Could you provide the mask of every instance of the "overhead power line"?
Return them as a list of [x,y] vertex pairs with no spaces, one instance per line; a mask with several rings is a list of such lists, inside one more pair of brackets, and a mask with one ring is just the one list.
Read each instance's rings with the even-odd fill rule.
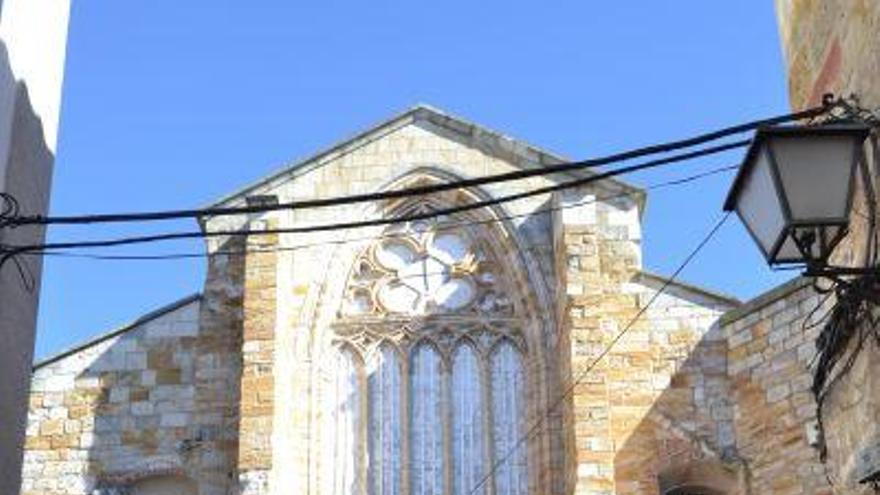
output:
[[579,373],[568,387],[550,404],[544,412],[503,456],[493,463],[492,467],[468,493],[468,495],[473,495],[491,479],[494,475],[533,435],[537,433],[551,413],[562,404],[597,365],[630,330],[635,324],[693,260],[715,235],[729,218],[730,212],[726,212],[715,224],[705,236],[687,256],[673,273],[652,296],[644,306],[630,319],[626,325],[594,359]]
[[423,220],[487,207],[570,188],[581,186],[616,176],[740,148],[749,144],[750,140],[742,140],[636,164],[598,173],[591,176],[538,188],[518,193],[437,210],[400,217],[383,218],[295,227],[253,230],[249,229],[230,231],[196,231],[178,232],[100,240],[47,243],[35,245],[6,245],[0,251],[0,269],[7,258],[26,252],[39,252],[64,249],[99,248],[187,239],[259,235],[312,233],[387,225],[408,221]]
[[[266,248],[205,251],[148,255],[107,255],[60,251],[34,252],[22,253],[40,256],[44,255],[95,260],[120,261],[157,261],[183,259],[206,258],[216,256],[242,256],[252,253],[262,253],[285,252],[330,245],[340,245],[350,243],[402,237],[407,234],[392,232],[388,232],[379,235],[348,238],[340,240],[329,240],[285,246],[277,246]],[[496,216],[488,219],[445,223],[435,229],[440,232],[473,226],[490,224],[579,207],[590,204],[626,197],[632,197],[637,193],[623,192],[616,194],[600,196],[562,206],[553,206],[542,208],[526,213]],[[712,176],[737,169],[739,165],[730,165],[683,177],[677,179],[660,182],[646,186],[645,190],[655,190],[668,187],[682,185]]]
[[389,191],[320,199],[288,202],[271,205],[253,205],[238,207],[224,207],[132,213],[124,213],[66,216],[45,216],[37,215],[0,217],[0,227],[7,226],[139,222],[202,217],[259,213],[272,211],[326,207],[431,194],[462,188],[472,187],[592,168],[656,154],[677,151],[753,130],[761,127],[817,117],[830,111],[840,103],[828,103],[799,112],[786,114],[752,121],[680,140],[638,148],[593,159],[564,163],[526,170],[520,170],[499,174]]

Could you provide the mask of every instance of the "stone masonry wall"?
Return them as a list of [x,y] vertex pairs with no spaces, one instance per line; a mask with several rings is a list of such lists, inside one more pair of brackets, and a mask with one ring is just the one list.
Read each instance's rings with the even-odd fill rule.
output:
[[[572,494],[657,493],[658,477],[678,468],[682,448],[693,454],[686,459],[720,458],[732,439],[730,410],[723,370],[727,351],[713,322],[736,302],[676,283],[611,355],[574,390],[574,397],[563,407],[550,410],[547,439],[529,446],[536,465],[536,493]],[[316,433],[322,415],[315,385],[319,345],[338,311],[351,260],[380,229],[278,235],[278,255],[248,254],[244,284],[244,355],[259,357],[259,374],[244,373],[242,381],[241,482],[248,493],[319,493],[323,467],[319,464],[321,439]],[[499,210],[508,217],[516,245],[509,259],[528,274],[538,320],[546,384],[528,399],[535,414],[544,414],[546,405],[557,399],[578,372],[647,301],[663,280],[641,272],[640,191],[624,196],[625,188],[613,181],[592,185],[569,195],[539,196],[503,205]],[[513,141],[425,109],[415,109],[410,121],[385,125],[249,189],[245,195],[275,195],[280,202],[363,193],[410,184],[404,179],[422,174],[455,177],[481,176],[538,166],[558,160]],[[286,228],[374,217],[373,206],[360,204],[334,208],[289,210],[272,215],[278,226]],[[489,197],[503,196],[554,183],[562,178],[539,177],[523,181],[490,185],[479,191]],[[245,217],[206,219],[205,228],[210,231],[241,229],[251,221]],[[258,376],[271,368],[275,378],[262,381]],[[223,244],[209,240],[209,250],[220,250]],[[277,241],[254,236],[252,243]],[[267,338],[250,338],[251,328]],[[242,194],[225,205],[244,201]],[[563,208],[550,216],[544,210]],[[263,394],[271,386],[274,397]]]
[[[725,341],[715,325],[719,316],[737,303],[674,284],[654,302],[618,342],[617,337],[664,284],[664,279],[639,272],[638,252],[627,241],[640,237],[638,222],[622,223],[610,231],[595,220],[595,210],[563,209],[556,216],[558,267],[565,341],[570,342],[570,379],[574,381],[569,414],[574,433],[573,493],[580,495],[659,493],[661,478],[679,466],[708,456],[720,463],[721,451],[732,443],[731,408],[727,397]],[[583,203],[584,193],[570,192],[561,197],[562,205]]]
[[[243,475],[261,478],[248,484],[258,493],[281,493],[285,490],[318,493],[322,468],[318,463],[321,440],[315,433],[322,417],[314,384],[318,344],[338,312],[342,286],[348,275],[351,260],[378,232],[374,229],[278,235],[278,246],[283,249],[274,261],[265,265],[255,257],[252,262],[265,267],[251,273],[252,255],[248,255],[245,289],[245,353],[253,351],[273,360],[260,366],[274,370],[272,408],[263,412],[275,418],[246,426],[244,408],[261,395],[248,393],[251,383],[242,382],[242,460],[249,450],[244,444],[246,435],[257,434],[261,442],[271,439],[271,449],[262,449],[255,471],[269,470],[268,474]],[[249,191],[249,195],[276,195],[281,202],[361,193],[386,188],[396,180],[421,173],[466,177],[507,172],[524,167],[540,166],[545,157],[508,139],[460,126],[453,130],[436,112],[416,110],[412,121],[350,143],[294,170],[293,176],[279,176]],[[527,259],[525,268],[534,284],[528,294],[543,294],[542,307],[535,311],[545,328],[534,330],[551,339],[557,331],[551,293],[555,286],[550,216],[539,213],[550,205],[549,194],[505,205],[503,211],[508,215],[523,254],[511,253],[511,259]],[[374,214],[371,205],[358,204],[343,207],[286,211],[275,216],[280,228],[367,218]],[[633,197],[613,205],[599,204],[603,224],[613,231],[621,222],[638,223],[638,191],[633,190]],[[265,348],[249,341],[248,293],[253,289],[264,295],[254,297],[254,304],[270,304],[262,309],[263,324],[274,320],[274,328],[260,328],[272,335]],[[556,460],[535,459],[546,471],[535,474],[557,493],[564,493],[555,480],[565,475],[565,459],[558,455]],[[540,178],[486,187],[486,194],[502,196],[553,183],[549,178]],[[228,218],[207,219],[206,230],[242,229],[248,218]],[[591,188],[593,196],[620,194],[621,186],[612,182]],[[626,240],[633,264],[640,264],[639,235]],[[555,372],[559,365],[556,352],[544,350],[548,357],[543,373]],[[556,394],[557,383],[540,388],[542,393]],[[562,436],[561,425],[552,426],[553,435]],[[553,339],[542,344],[552,350],[557,344]],[[270,299],[273,293],[277,299],[273,310]],[[221,245],[209,243],[209,249],[219,249]],[[546,447],[541,455],[550,455]]]
[[[777,0],[781,37],[788,64],[789,95],[792,107],[798,109],[817,103],[823,93],[832,92],[841,96],[855,95],[862,106],[876,112],[880,107],[880,4],[871,0]],[[873,377],[880,375],[880,348],[873,339],[869,339],[847,375],[835,383],[822,411],[828,450],[827,468],[835,493],[870,493],[870,487],[857,482],[867,474],[880,471],[880,405],[877,401],[880,396],[880,382]],[[866,198],[863,177],[860,172],[851,219],[850,234],[837,250],[832,261],[838,265],[858,266],[864,263],[870,236],[867,218],[877,217],[876,207]],[[876,130],[866,148],[867,168],[874,190],[878,191],[880,151]]]
[[235,405],[222,401],[225,393],[216,385],[221,380],[228,391],[228,374],[237,372],[216,355],[229,353],[232,349],[220,349],[219,340],[199,330],[200,299],[192,297],[88,346],[40,365],[34,371],[27,432],[23,494],[61,495],[114,493],[141,479],[162,475],[178,475],[197,481],[200,495],[228,493],[236,434],[228,432],[229,416]]
[[[359,230],[208,238],[209,262],[204,296],[147,317],[130,328],[40,366],[35,374],[28,439],[26,494],[111,493],[145,477],[170,474],[196,480],[200,494],[320,493],[323,478],[335,467],[320,464],[322,410],[319,375],[327,334],[339,316],[343,292],[353,260],[382,230]],[[506,217],[494,249],[505,269],[509,292],[522,294],[528,346],[527,422],[543,417],[541,435],[529,442],[531,492],[565,495],[650,494],[687,482],[724,489],[735,487],[745,471],[736,454],[726,340],[716,322],[722,313],[738,305],[734,300],[641,271],[641,192],[612,181],[508,204],[492,213]],[[426,109],[415,109],[411,120],[358,139],[294,171],[294,177],[279,175],[246,193],[251,196],[275,196],[282,202],[410,186],[415,181],[495,174],[545,164],[555,159],[515,142]],[[349,205],[337,208],[290,210],[257,217],[219,217],[202,219],[206,231],[291,227],[373,217],[381,207]],[[542,177],[473,191],[479,197],[501,196],[555,183],[558,178]],[[614,339],[662,287],[664,291],[619,342]],[[601,355],[598,366],[586,370]]]
[[[245,269],[243,303],[242,364],[238,469],[241,494],[262,494],[268,489],[269,473],[272,466],[272,445],[274,404],[275,400],[274,385],[276,310],[277,253],[272,250],[277,247],[278,235],[261,235],[248,237],[246,243]],[[250,223],[251,230],[258,230],[262,227],[273,228],[278,224],[273,221],[258,220]]]
[[[321,418],[312,380],[315,369],[313,353],[322,333],[338,312],[341,288],[351,267],[345,264],[377,234],[376,229],[283,235],[277,240],[282,250],[275,263],[276,279],[269,272],[263,275],[278,285],[263,292],[266,298],[276,297],[278,302],[262,299],[276,319],[273,331],[274,415],[271,450],[262,450],[261,469],[271,467],[268,485],[263,493],[280,493],[278,486],[293,489],[301,493],[317,493],[320,468],[317,462],[321,439],[315,432]],[[525,167],[540,166],[545,157],[508,139],[461,127],[454,131],[435,112],[416,110],[413,121],[381,131],[381,135],[362,139],[296,169],[293,177],[278,177],[250,191],[249,195],[276,195],[281,202],[361,193],[383,189],[401,177],[426,171],[467,177],[505,172]],[[509,215],[525,257],[533,261],[526,268],[535,284],[529,292],[544,294],[547,307],[552,308],[549,295],[555,286],[549,216],[534,213],[549,206],[549,194],[505,205],[503,209]],[[277,216],[278,226],[289,227],[367,218],[374,214],[369,205],[358,204],[344,207],[287,211]],[[486,192],[491,195],[506,195],[553,183],[547,178],[535,178],[506,184],[487,186]],[[248,220],[244,218],[219,218],[206,221],[207,230],[241,229]],[[553,309],[540,308],[535,314],[546,320],[542,334],[553,335],[556,331]],[[618,214],[637,220],[637,201],[630,199]],[[602,188],[593,188],[594,194],[620,193],[620,186],[609,182]],[[561,458],[554,471],[562,476]],[[557,361],[546,363],[548,369],[556,369]],[[638,262],[640,252],[635,248],[633,259]],[[548,473],[535,473],[537,478],[547,478]],[[243,398],[247,400],[246,386],[243,381]]]
[[747,487],[752,491],[744,493],[805,494],[831,493],[817,450],[811,446],[816,434],[816,403],[810,390],[813,376],[808,366],[815,355],[815,340],[820,328],[813,324],[820,321],[825,308],[811,313],[822,301],[805,280],[796,279],[726,315],[723,320],[723,328],[729,344],[728,362],[734,411],[737,454],[740,461],[748,470]]
[[793,108],[802,108],[820,103],[823,94],[829,92],[844,96],[854,93],[874,109],[880,105],[880,85],[876,83],[880,70],[880,56],[877,51],[880,41],[880,6],[874,0],[776,0],[782,44],[788,67],[789,97]]

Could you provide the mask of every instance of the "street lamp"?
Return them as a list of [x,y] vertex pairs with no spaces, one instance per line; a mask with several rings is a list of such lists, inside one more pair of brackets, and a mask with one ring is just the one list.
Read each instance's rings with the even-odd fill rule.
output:
[[804,265],[812,272],[826,270],[828,257],[847,232],[856,167],[862,155],[862,146],[870,130],[863,124],[836,123],[812,127],[767,127],[758,130],[725,202],[724,211],[736,211],[771,266]]

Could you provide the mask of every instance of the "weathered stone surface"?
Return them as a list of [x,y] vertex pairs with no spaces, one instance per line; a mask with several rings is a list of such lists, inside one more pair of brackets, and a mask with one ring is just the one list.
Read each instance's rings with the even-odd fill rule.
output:
[[[59,495],[78,482],[89,489],[128,486],[139,476],[165,472],[196,479],[200,493],[320,493],[333,466],[322,460],[324,360],[339,317],[344,285],[354,262],[380,230],[299,234],[252,234],[245,238],[210,237],[208,275],[202,297],[128,331],[39,368],[35,373],[28,441],[28,491]],[[668,483],[701,478],[690,471],[713,474],[713,487],[730,488],[743,468],[735,459],[736,420],[730,362],[769,363],[783,374],[796,361],[798,350],[784,347],[778,359],[748,350],[760,328],[741,329],[735,356],[728,353],[728,338],[717,319],[737,301],[641,271],[641,192],[611,180],[570,191],[525,199],[479,215],[511,217],[500,227],[475,213],[463,219],[499,230],[491,260],[509,280],[494,280],[522,311],[503,325],[524,325],[527,425],[541,417],[542,427],[527,443],[531,494],[656,493]],[[432,110],[418,108],[406,117],[248,190],[247,195],[275,195],[281,201],[310,199],[422,184],[426,181],[510,172],[562,160]],[[291,228],[335,221],[376,217],[392,205],[356,206],[291,210],[247,217],[204,218],[206,230]],[[442,195],[454,205],[554,184],[565,177],[542,177]],[[46,483],[46,469],[68,477],[65,482]],[[796,402],[793,384],[781,400]],[[393,321],[382,328],[399,329],[407,322]],[[496,323],[481,315],[480,325]],[[226,204],[242,203],[241,195]]]
[[[210,347],[212,336],[198,328],[199,298],[188,298],[146,323],[135,326],[84,349],[39,365],[34,372],[25,459],[23,494],[86,494],[105,483],[112,483],[122,474],[132,480],[166,472],[169,467],[207,486],[228,484],[228,474],[235,451],[227,440],[200,436],[201,426],[215,416],[226,417],[236,407],[233,400],[200,400],[196,384],[185,380],[179,369],[164,369],[164,365],[176,366],[182,357],[198,352],[199,344]],[[182,445],[221,456],[225,462],[203,462],[200,455],[192,456]],[[225,372],[226,364],[204,360],[203,367]],[[179,328],[179,334],[154,333],[149,328]],[[176,357],[155,361],[147,357],[158,354]],[[185,344],[180,334],[194,338]],[[152,362],[161,368],[148,368]]]
[[[880,3],[869,0],[777,0],[781,36],[787,60],[790,102],[793,108],[798,109],[817,104],[824,93],[830,92],[843,97],[855,96],[863,107],[876,112],[880,107],[880,58],[877,48],[880,44]],[[871,493],[871,487],[857,483],[870,461],[863,462],[862,454],[871,452],[880,422],[880,378],[880,351],[873,338],[868,340],[846,376],[836,382],[823,406],[822,415],[828,453],[825,469],[834,483],[831,489],[836,493]],[[869,204],[863,176],[858,174],[848,237],[836,250],[832,262],[839,265],[857,265],[864,262],[870,244],[869,217],[876,214],[876,205]],[[866,147],[866,167],[874,191],[878,191],[877,135],[870,137],[871,145]],[[816,294],[806,293],[802,302],[786,299],[788,309],[804,316],[809,308],[816,306]],[[801,367],[810,361],[813,352],[814,332],[797,350],[797,359]],[[809,395],[805,393],[797,413],[798,418],[809,420]],[[805,390],[805,382],[791,388]]]

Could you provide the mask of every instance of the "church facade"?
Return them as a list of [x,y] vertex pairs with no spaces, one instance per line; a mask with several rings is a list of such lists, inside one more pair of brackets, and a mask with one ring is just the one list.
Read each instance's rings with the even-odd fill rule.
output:
[[[207,236],[208,267],[204,290],[36,366],[32,385],[25,462],[23,494],[119,494],[123,493],[385,495],[465,495],[754,493],[753,486],[771,486],[792,473],[800,484],[784,493],[814,493],[824,488],[821,467],[811,447],[807,362],[813,340],[794,320],[804,315],[784,308],[810,306],[803,284],[785,286],[748,304],[643,270],[641,222],[646,191],[612,179],[503,203],[494,200],[591,174],[581,171],[424,195],[356,204],[200,219]],[[435,109],[418,106],[221,200],[216,206],[242,206],[397,190],[562,163],[562,158]],[[793,449],[788,464],[780,468],[760,444],[779,440],[779,449]],[[369,227],[313,231],[312,225],[373,220]],[[228,235],[245,229],[269,234]],[[465,205],[482,201],[489,205],[469,210]]]

